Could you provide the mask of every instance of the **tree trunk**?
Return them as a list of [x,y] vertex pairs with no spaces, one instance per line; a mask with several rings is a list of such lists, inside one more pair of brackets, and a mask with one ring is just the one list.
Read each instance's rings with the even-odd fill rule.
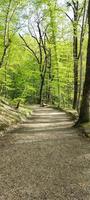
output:
[[81,123],[86,122],[90,122],[90,0],[89,0],[88,9],[88,24],[89,26],[88,39],[87,55],[86,71],[85,80],[84,84],[83,93],[81,105],[80,110],[79,121],[77,122]]
[[73,109],[76,109],[77,103],[78,89],[78,59],[75,59],[74,62],[74,94],[73,105]]
[[82,78],[83,74],[83,70],[82,66],[83,68],[82,63],[82,54],[81,52],[80,59],[80,78],[79,82],[78,95],[77,108],[79,114],[80,110],[81,97],[83,85],[83,76]]
[[51,54],[51,49],[49,49],[49,62],[48,71],[49,69],[48,74],[48,89],[47,102],[50,103],[51,103],[51,87],[52,73],[52,67]]
[[77,103],[78,89],[78,35],[77,31],[78,21],[78,3],[74,14],[73,30],[73,51],[74,65],[74,94],[73,105],[73,109],[76,109]]
[[42,75],[40,88],[40,93],[39,104],[43,103],[42,102],[42,95],[44,83],[44,77]]
[[79,79],[80,77],[79,82],[78,95],[77,108],[79,114],[80,112],[81,97],[83,88],[83,60],[82,49],[85,33],[85,31],[87,23],[87,16],[86,12],[87,8],[86,10],[87,4],[87,0],[84,0],[84,4],[83,8],[84,6],[83,10],[84,8],[83,13],[82,23],[81,30],[80,43],[79,48],[78,59],[80,59],[80,74]]
[[6,57],[7,50],[9,46],[9,43],[8,45],[4,47],[4,49],[2,57],[0,63],[0,69],[2,66],[4,61],[5,55]]
[[54,56],[53,73],[54,72],[55,74],[54,70],[56,70],[57,85],[57,89],[58,101],[58,107],[60,107],[60,73],[58,61],[57,50],[56,34],[57,32],[57,24],[55,19],[56,17],[57,4],[56,0],[54,3],[56,4],[52,4],[50,0],[49,2],[49,8],[50,16],[51,30],[52,31],[51,42],[53,44]]
[[42,74],[41,75],[41,79],[40,92],[39,104],[43,103],[42,102],[42,95],[43,89],[45,78],[47,67],[47,53],[45,52],[46,53],[45,58],[44,68]]

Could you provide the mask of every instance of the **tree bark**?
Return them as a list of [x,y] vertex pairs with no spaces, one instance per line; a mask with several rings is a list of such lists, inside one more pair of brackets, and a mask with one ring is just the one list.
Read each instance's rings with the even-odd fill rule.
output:
[[43,103],[42,102],[42,98],[43,88],[45,80],[45,78],[47,67],[47,52],[45,56],[44,69],[43,74],[41,74],[41,79],[40,92],[39,104]]
[[80,110],[81,97],[83,86],[83,65],[82,60],[83,62],[82,57],[82,53],[81,51],[80,60],[80,77],[79,75],[80,79],[79,82],[78,95],[77,106],[77,110],[79,114]]
[[78,23],[78,2],[75,3],[74,11],[74,15],[73,30],[73,52],[74,66],[74,94],[73,105],[73,109],[75,109],[77,104],[78,89],[78,35],[77,31]]
[[[77,98],[81,95],[79,94],[78,96],[78,89],[79,91],[78,84],[78,70],[79,58],[81,57],[82,51],[82,47],[84,39],[85,30],[86,24],[86,18],[87,20],[86,11],[87,2],[88,1],[84,0],[83,4],[83,8],[82,6],[80,13],[79,11],[80,7],[79,6],[79,0],[75,1],[71,1],[71,4],[68,0],[67,5],[67,6],[71,7],[73,11],[74,16],[73,20],[67,13],[65,13],[66,15],[72,23],[73,27],[73,52],[74,68],[74,93],[73,104],[73,108],[75,109],[77,108],[77,104],[79,99]],[[79,20],[82,14],[83,11],[82,25],[81,28],[80,41],[79,48],[78,47],[78,30]],[[79,49],[79,51],[77,50]],[[79,92],[80,94],[80,91]]]
[[52,74],[52,67],[51,54],[51,49],[49,49],[49,60],[48,73],[48,86],[47,99],[47,103],[51,103],[51,88]]
[[7,50],[9,46],[9,43],[8,45],[4,47],[4,49],[2,57],[0,63],[0,69],[2,66],[4,61],[5,55],[6,57]]
[[79,47],[80,45],[79,49],[78,58],[80,61],[80,69],[79,82],[78,93],[77,108],[78,113],[80,113],[80,110],[81,98],[83,87],[83,76],[82,78],[83,74],[83,55],[82,48],[84,39],[85,33],[87,22],[87,0],[84,0],[83,16],[82,21],[81,31],[80,42]]
[[40,91],[40,95],[38,96],[40,96],[39,100],[39,104],[43,103],[42,102],[42,95],[44,83],[44,79],[45,79],[43,75],[41,79]]
[[88,9],[88,27],[89,25],[88,40],[87,55],[86,71],[84,86],[83,90],[82,103],[81,101],[80,113],[78,123],[90,122],[90,0],[89,0]]
[[9,1],[6,12],[5,22],[4,26],[5,24],[4,33],[4,40],[3,44],[4,42],[4,47],[2,56],[0,62],[0,68],[1,68],[4,62],[5,57],[7,53],[7,51],[10,45],[10,41],[11,43],[9,36],[9,21],[12,19],[9,19],[9,16],[10,8],[12,0],[9,0]]

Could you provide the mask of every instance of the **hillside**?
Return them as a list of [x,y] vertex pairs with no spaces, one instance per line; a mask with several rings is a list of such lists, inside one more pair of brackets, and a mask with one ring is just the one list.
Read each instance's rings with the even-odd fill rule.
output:
[[0,134],[1,136],[4,132],[5,134],[5,131],[14,126],[23,121],[31,114],[31,110],[29,105],[21,105],[19,109],[17,111],[17,108],[16,110],[14,106],[10,106],[8,102],[5,100],[0,99]]

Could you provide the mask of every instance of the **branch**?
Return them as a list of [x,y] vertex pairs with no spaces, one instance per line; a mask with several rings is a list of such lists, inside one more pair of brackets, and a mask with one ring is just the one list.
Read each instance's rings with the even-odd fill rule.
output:
[[[46,53],[46,49],[45,40],[45,36],[44,38],[44,39],[43,39],[40,26],[38,22],[37,25],[39,33],[40,43],[41,44],[42,42],[42,47],[44,51],[45,55]],[[46,26],[45,32],[44,35],[46,32],[47,28]]]
[[[42,63],[43,56],[42,53],[43,41],[41,30],[39,24],[41,22],[37,22],[37,26],[39,34],[39,45],[40,57],[40,63]],[[41,69],[40,68],[40,70],[41,70]]]
[[66,15],[73,24],[73,19],[66,13],[68,12],[66,12],[62,9],[59,10]]
[[28,30],[31,36],[31,37],[35,39],[38,45],[39,45],[39,42],[37,37],[33,26],[32,27],[34,31],[35,35],[33,35],[30,29],[29,23],[29,19],[28,22]]
[[35,39],[38,45],[39,49],[39,54],[40,56],[39,61],[40,71],[41,71],[42,63],[43,55],[42,57],[42,52],[41,41],[39,41],[36,35],[35,30],[32,24],[31,25],[33,29],[35,35],[33,35],[30,29],[29,23],[29,19],[28,21],[28,29],[31,36],[31,37]]
[[77,2],[76,2],[73,0],[72,0],[72,4],[70,5],[74,4],[73,5],[72,7],[75,12],[76,8]]
[[20,37],[23,41],[25,45],[28,49],[31,53],[32,51],[32,53],[36,59],[38,63],[39,64],[40,64],[39,60],[36,54],[33,49],[29,47],[29,46],[21,34],[19,34]]
[[73,24],[73,19],[65,12],[65,14],[69,19]]
[[84,8],[82,6],[80,13],[78,15],[78,22],[82,14]]
[[10,22],[17,8],[18,4],[17,4],[13,10],[9,19]]
[[75,8],[72,6],[75,4],[72,5],[73,2],[71,3],[67,1],[67,7],[71,7],[73,10],[73,12]]

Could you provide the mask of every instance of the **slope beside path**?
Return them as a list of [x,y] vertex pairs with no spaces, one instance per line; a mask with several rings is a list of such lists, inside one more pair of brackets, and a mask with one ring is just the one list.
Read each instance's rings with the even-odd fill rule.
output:
[[19,127],[13,130],[9,133],[0,139],[0,200],[90,200],[90,141],[86,138],[81,137],[78,129],[72,128],[73,122],[64,112],[61,112],[51,108],[44,108],[36,107],[35,111],[33,112],[31,117],[25,122],[19,125]]

